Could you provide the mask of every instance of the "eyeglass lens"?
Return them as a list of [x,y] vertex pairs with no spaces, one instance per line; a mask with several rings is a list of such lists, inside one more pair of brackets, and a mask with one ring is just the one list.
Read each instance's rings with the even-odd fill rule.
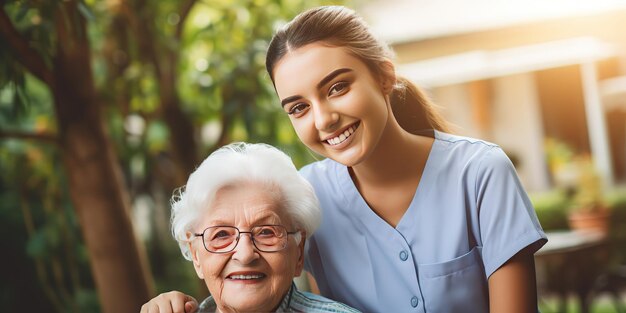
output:
[[236,227],[228,226],[218,226],[206,228],[203,234],[205,247],[208,251],[213,252],[222,253],[229,252],[235,249],[242,233],[247,233],[251,234],[253,243],[258,250],[265,252],[273,252],[281,250],[285,248],[287,244],[287,231],[283,226],[277,225],[254,226],[249,232],[239,231]]

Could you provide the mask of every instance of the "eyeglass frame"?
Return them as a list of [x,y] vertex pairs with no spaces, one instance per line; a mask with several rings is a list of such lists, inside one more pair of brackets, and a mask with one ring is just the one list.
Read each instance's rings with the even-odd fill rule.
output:
[[[217,225],[208,227],[203,230],[202,233],[193,233],[195,238],[201,237],[203,245],[206,251],[210,253],[219,254],[224,254],[233,252],[237,247],[241,237],[241,234],[249,234],[254,248],[261,252],[269,253],[278,252],[286,249],[288,245],[288,241],[281,249],[272,251],[266,251],[261,249],[256,245],[256,241],[253,234],[251,230],[254,228],[270,226],[275,227],[280,227],[284,229],[286,233],[287,239],[289,235],[294,235],[302,232],[299,230],[289,232],[286,227],[282,225],[269,224],[265,225],[261,225],[253,226],[250,231],[241,231],[238,227],[229,225]],[[205,238],[204,240],[204,235],[207,230],[213,228],[218,228],[223,227],[233,228],[237,230],[237,235],[235,240],[235,244],[231,250],[219,252],[215,251],[212,251],[207,248]]]

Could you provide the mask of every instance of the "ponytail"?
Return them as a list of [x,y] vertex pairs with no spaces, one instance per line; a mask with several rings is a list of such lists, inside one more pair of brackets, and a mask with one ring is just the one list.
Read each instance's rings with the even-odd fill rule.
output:
[[396,85],[390,97],[391,105],[394,116],[402,128],[411,133],[416,134],[421,134],[424,130],[433,129],[444,132],[449,132],[449,127],[447,123],[439,113],[436,107],[422,90],[406,78],[397,76],[396,79]]

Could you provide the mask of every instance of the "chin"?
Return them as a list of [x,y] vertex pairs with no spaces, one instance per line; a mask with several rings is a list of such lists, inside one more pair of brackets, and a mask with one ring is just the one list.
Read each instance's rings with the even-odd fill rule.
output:
[[357,165],[362,162],[363,158],[361,154],[355,151],[347,151],[335,155],[331,155],[331,159],[348,167],[353,167]]
[[339,160],[337,162],[347,167],[352,168],[358,165],[361,162],[353,161],[349,161],[347,162]]
[[250,301],[245,301],[247,302],[228,303],[223,305],[226,310],[221,310],[219,311],[231,312],[229,311],[238,312],[262,312],[272,310],[270,309],[264,309],[260,304],[256,303],[250,303]]

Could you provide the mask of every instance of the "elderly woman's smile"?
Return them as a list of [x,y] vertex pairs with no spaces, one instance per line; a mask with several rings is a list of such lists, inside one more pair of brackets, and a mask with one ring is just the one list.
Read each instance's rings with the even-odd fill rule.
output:
[[261,273],[240,272],[239,272],[235,272],[237,273],[232,273],[227,276],[226,279],[239,281],[240,280],[244,282],[245,283],[246,281],[250,281],[250,283],[256,283],[256,280],[258,280],[266,277],[266,275]]

